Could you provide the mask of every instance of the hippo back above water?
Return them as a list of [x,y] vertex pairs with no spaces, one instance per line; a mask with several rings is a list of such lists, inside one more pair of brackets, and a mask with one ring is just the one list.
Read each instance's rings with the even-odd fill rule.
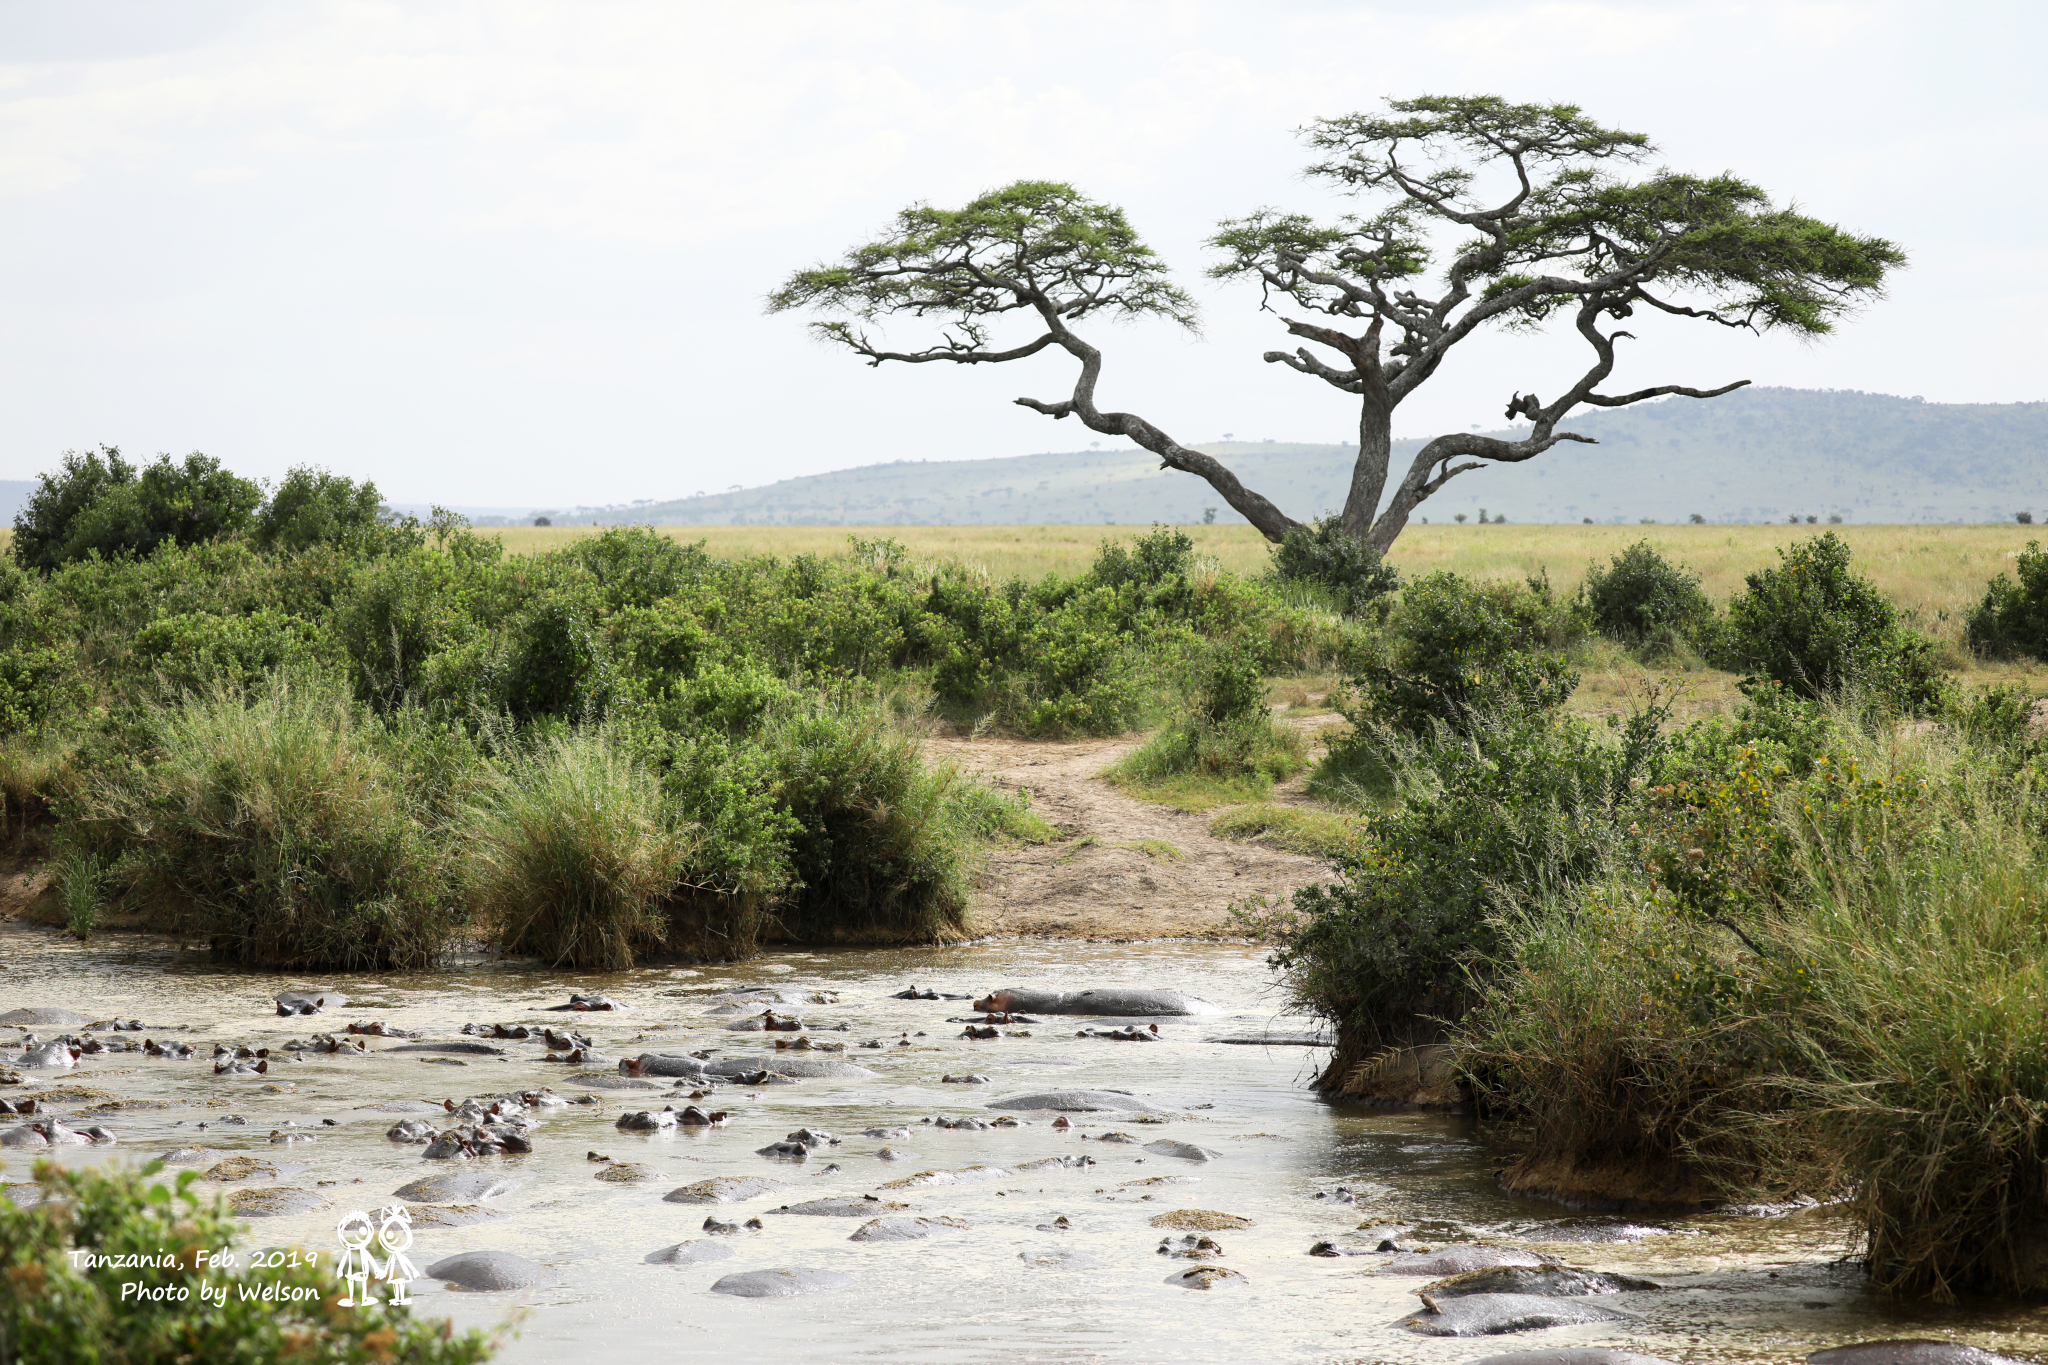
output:
[[1223,1014],[1221,1006],[1177,991],[1109,987],[1067,992],[1012,987],[999,989],[974,1002],[972,1008],[982,1011],[1069,1015],[1143,1017]]

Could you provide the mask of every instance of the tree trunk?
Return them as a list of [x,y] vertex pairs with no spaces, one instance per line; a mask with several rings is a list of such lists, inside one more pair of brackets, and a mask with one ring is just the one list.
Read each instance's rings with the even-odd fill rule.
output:
[[1362,398],[1359,422],[1359,449],[1343,514],[1343,527],[1348,534],[1362,540],[1369,537],[1385,488],[1391,455],[1391,407],[1383,392],[1375,393],[1369,389]]

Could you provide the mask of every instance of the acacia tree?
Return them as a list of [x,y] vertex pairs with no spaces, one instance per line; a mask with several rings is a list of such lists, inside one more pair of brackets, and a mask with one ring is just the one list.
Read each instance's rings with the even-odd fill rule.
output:
[[[1341,527],[1383,554],[1418,505],[1464,471],[1533,458],[1562,441],[1595,442],[1560,425],[1581,406],[1616,407],[1668,395],[1710,399],[1749,381],[1702,389],[1673,384],[1605,394],[1623,321],[1642,308],[1730,328],[1824,335],[1845,312],[1881,293],[1887,273],[1905,260],[1898,247],[1772,205],[1762,190],[1730,175],[1700,177],[1666,171],[1628,182],[1609,169],[1653,150],[1645,135],[1600,127],[1574,106],[1517,105],[1488,95],[1390,101],[1391,113],[1316,120],[1303,135],[1320,157],[1308,174],[1362,201],[1359,211],[1329,223],[1268,209],[1218,225],[1216,278],[1257,280],[1266,306],[1304,346],[1264,356],[1359,398],[1359,448]],[[1019,181],[952,211],[914,204],[883,235],[833,263],[795,273],[768,298],[770,312],[806,308],[843,315],[812,324],[871,363],[1008,363],[1057,347],[1080,363],[1070,397],[1014,401],[1056,419],[1074,416],[1095,432],[1128,438],[1172,468],[1200,476],[1271,541],[1299,525],[1210,456],[1184,446],[1147,418],[1097,406],[1104,356],[1076,328],[1095,315],[1162,318],[1193,330],[1196,308],[1120,211],[1057,182]],[[1551,400],[1513,391],[1505,415],[1531,423],[1519,440],[1456,432],[1428,440],[1387,498],[1394,408],[1437,372],[1452,349],[1487,326],[1531,330],[1565,317],[1592,353],[1582,377]],[[940,339],[918,350],[886,350],[864,326],[899,314],[940,323]],[[1029,324],[1031,339],[1001,347],[994,333],[1011,314]],[[1460,236],[1435,270],[1441,237]]]

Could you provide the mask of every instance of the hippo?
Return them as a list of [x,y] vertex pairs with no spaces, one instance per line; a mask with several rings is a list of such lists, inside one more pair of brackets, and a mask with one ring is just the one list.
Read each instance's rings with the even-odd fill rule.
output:
[[1447,1246],[1432,1252],[1419,1252],[1400,1256],[1379,1270],[1379,1274],[1439,1278],[1504,1267],[1540,1268],[1556,1264],[1555,1258],[1517,1249],[1475,1243]]
[[585,995],[573,992],[570,1001],[566,1004],[544,1007],[551,1012],[568,1012],[617,1011],[627,1009],[626,1005],[599,994]]
[[65,1145],[100,1145],[113,1143],[116,1137],[110,1130],[98,1125],[75,1130],[54,1119],[25,1124],[0,1134],[0,1146],[13,1147],[35,1147]]
[[62,1068],[74,1066],[83,1053],[81,1048],[63,1037],[29,1048],[17,1064],[25,1067],[36,1068]]
[[910,1205],[881,1199],[872,1195],[857,1196],[838,1196],[815,1199],[792,1205],[784,1205],[768,1212],[772,1214],[873,1219],[880,1215],[902,1213],[912,1209]]
[[517,1179],[493,1172],[464,1170],[420,1177],[392,1192],[398,1198],[435,1203],[460,1203],[497,1198],[516,1191],[523,1183]]
[[1176,991],[1124,988],[1103,988],[1072,992],[1043,991],[1030,988],[1012,987],[999,989],[972,1003],[972,1009],[984,1012],[1143,1017],[1179,1015],[1208,1015],[1224,1013],[1220,1006]]
[[630,1077],[676,1077],[705,1081],[710,1075],[704,1062],[693,1057],[668,1054],[643,1053],[639,1057],[624,1059],[618,1063],[619,1075]]
[[731,1247],[719,1243],[691,1239],[651,1253],[643,1259],[647,1264],[690,1265],[729,1259],[735,1254]]
[[409,1042],[384,1050],[396,1053],[428,1052],[433,1053],[493,1056],[503,1056],[507,1050],[476,1042],[450,1041],[428,1041],[424,1042]]
[[1173,1273],[1165,1278],[1166,1283],[1184,1288],[1204,1291],[1241,1286],[1249,1282],[1242,1274],[1224,1267],[1204,1265]]
[[861,1243],[914,1241],[969,1230],[969,1225],[958,1219],[947,1217],[882,1217],[873,1219],[855,1231],[848,1240]]
[[1809,1365],[2020,1365],[2015,1359],[1962,1343],[1931,1339],[1894,1339],[1845,1345],[1812,1353],[1806,1358]]
[[77,1028],[84,1027],[93,1022],[89,1016],[70,1010],[53,1007],[24,1007],[0,1014],[0,1026]]
[[287,1217],[322,1211],[333,1207],[330,1201],[313,1191],[289,1187],[266,1187],[235,1190],[229,1193],[227,1199],[229,1207],[236,1215],[247,1218]]
[[711,1286],[711,1293],[751,1298],[783,1297],[851,1289],[855,1283],[851,1277],[839,1272],[810,1269],[765,1269],[724,1276]]
[[1423,1308],[1391,1324],[1421,1335],[1460,1337],[1491,1335],[1554,1327],[1623,1320],[1627,1315],[1580,1298],[1557,1298],[1544,1295],[1511,1293],[1483,1293],[1437,1301],[1424,1294]]
[[737,1078],[757,1072],[768,1072],[794,1078],[873,1078],[880,1074],[856,1064],[825,1058],[759,1056],[727,1058],[705,1064],[705,1072],[712,1076]]
[[1057,1090],[1013,1097],[988,1104],[986,1108],[1002,1110],[1050,1110],[1063,1113],[1121,1112],[1150,1112],[1156,1107],[1141,1099],[1120,1091],[1074,1090]]
[[764,1177],[743,1177],[721,1176],[707,1179],[672,1191],[663,1197],[664,1202],[687,1204],[709,1204],[737,1202],[785,1191],[793,1187],[784,1182]]
[[1621,1274],[1580,1270],[1561,1266],[1532,1267],[1498,1266],[1455,1275],[1432,1282],[1419,1291],[1435,1300],[1481,1294],[1538,1294],[1559,1297],[1573,1297],[1655,1289],[1660,1287],[1651,1281]]
[[473,1292],[501,1292],[560,1283],[560,1273],[551,1268],[510,1253],[498,1251],[479,1251],[460,1254],[436,1262],[426,1269],[427,1276],[447,1283],[456,1289]]
[[323,990],[310,992],[288,991],[277,995],[274,999],[277,1015],[282,1016],[312,1015],[330,1008],[339,1008],[347,1005],[348,997],[338,991]]

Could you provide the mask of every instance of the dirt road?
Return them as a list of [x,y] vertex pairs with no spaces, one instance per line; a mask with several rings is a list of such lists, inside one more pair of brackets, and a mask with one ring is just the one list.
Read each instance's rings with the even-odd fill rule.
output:
[[1028,789],[1034,811],[1069,836],[1052,844],[997,852],[974,903],[973,932],[985,935],[1039,935],[1124,941],[1168,937],[1207,937],[1228,935],[1227,910],[1233,902],[1261,894],[1278,901],[1303,884],[1329,878],[1328,869],[1316,860],[1255,844],[1218,839],[1207,833],[1208,815],[1187,814],[1132,799],[1095,775],[1138,742],[1134,739],[1059,742],[934,737],[928,741],[932,757],[949,757],[1003,787]]

